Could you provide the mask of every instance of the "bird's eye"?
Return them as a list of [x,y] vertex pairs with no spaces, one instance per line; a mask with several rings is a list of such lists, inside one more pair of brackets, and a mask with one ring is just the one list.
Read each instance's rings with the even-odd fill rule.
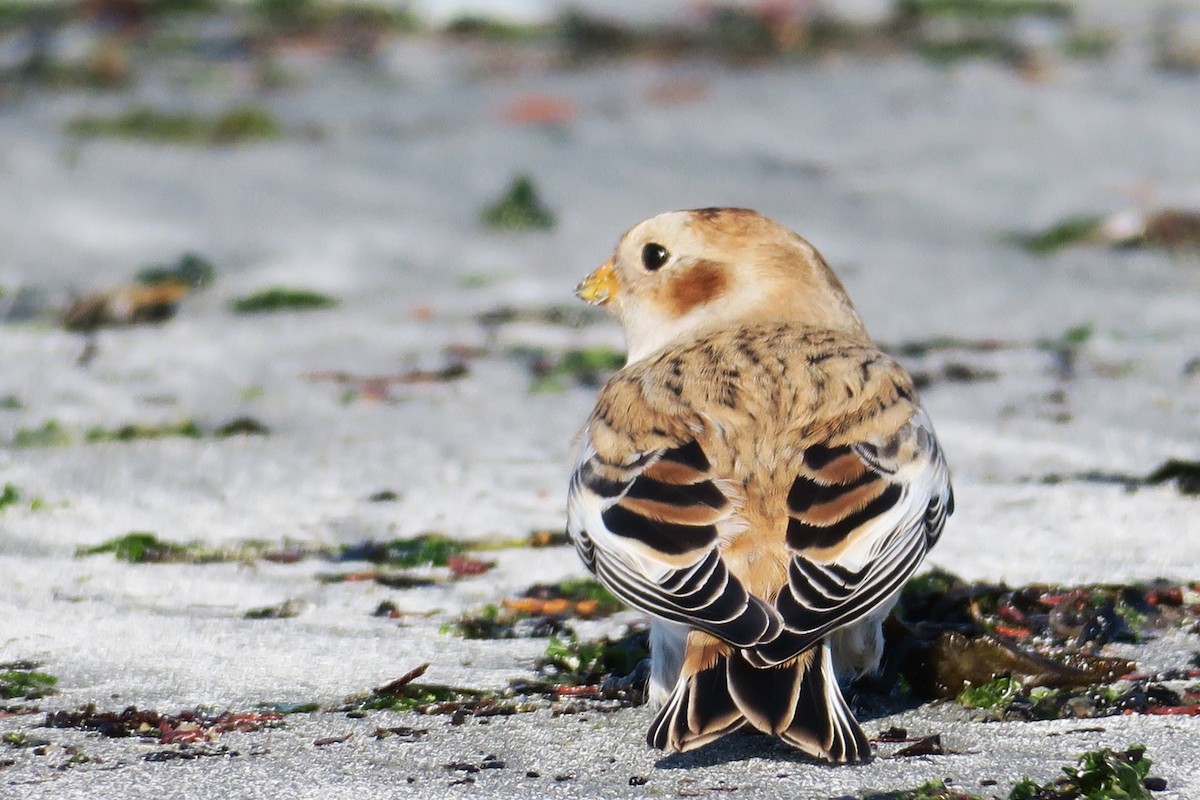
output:
[[647,243],[642,250],[642,261],[645,268],[649,271],[655,271],[661,268],[667,261],[670,257],[669,252],[663,247],[656,243]]

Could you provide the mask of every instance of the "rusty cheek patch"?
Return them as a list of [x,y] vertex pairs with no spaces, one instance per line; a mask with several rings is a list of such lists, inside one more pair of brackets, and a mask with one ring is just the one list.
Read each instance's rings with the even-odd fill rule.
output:
[[700,262],[689,269],[674,277],[668,287],[667,297],[671,310],[678,316],[682,316],[699,307],[712,301],[724,291],[726,284],[726,277],[722,268],[710,262]]

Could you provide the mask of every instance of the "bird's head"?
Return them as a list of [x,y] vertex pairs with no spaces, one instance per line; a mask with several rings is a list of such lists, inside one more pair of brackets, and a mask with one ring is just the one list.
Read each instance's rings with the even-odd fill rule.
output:
[[789,229],[749,209],[714,208],[663,213],[637,224],[623,235],[612,257],[582,281],[576,295],[590,303],[605,306],[619,318],[625,331],[630,364],[680,338],[736,323],[781,321],[867,335],[842,285],[813,246]]

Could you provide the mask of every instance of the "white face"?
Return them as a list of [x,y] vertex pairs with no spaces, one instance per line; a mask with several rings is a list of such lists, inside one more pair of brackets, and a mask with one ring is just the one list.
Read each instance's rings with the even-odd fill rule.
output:
[[622,238],[614,255],[613,265],[618,287],[612,306],[622,322],[626,334],[630,363],[654,352],[681,335],[703,325],[716,308],[728,306],[738,295],[754,289],[740,280],[738,265],[727,261],[705,243],[694,226],[690,212],[670,212],[639,223]]
[[633,226],[622,238],[611,260],[595,272],[580,287],[581,298],[605,305],[619,317],[626,335],[629,363],[645,358],[675,340],[703,329],[749,320],[775,320],[860,330],[861,326],[840,284],[811,245],[788,229],[752,211],[740,209],[707,209],[664,213]]

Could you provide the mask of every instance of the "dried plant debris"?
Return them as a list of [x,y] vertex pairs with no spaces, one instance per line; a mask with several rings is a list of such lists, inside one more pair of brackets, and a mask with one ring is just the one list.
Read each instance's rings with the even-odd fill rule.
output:
[[1125,211],[1107,216],[1087,215],[1068,217],[1043,230],[1028,234],[1010,234],[1009,238],[1035,255],[1051,255],[1064,248],[1079,245],[1096,245],[1114,248],[1154,248],[1177,252],[1200,250],[1200,211],[1176,208],[1168,208],[1151,211]]
[[1182,494],[1190,496],[1200,496],[1200,461],[1191,461],[1179,459],[1169,459],[1145,475],[1135,475],[1124,473],[1096,471],[1068,474],[1055,473],[1043,476],[1036,480],[1040,483],[1054,485],[1065,482],[1081,482],[1119,485],[1130,491],[1143,487],[1170,483]]
[[1020,66],[1032,57],[1039,44],[1022,35],[1030,21],[1054,28],[1055,38],[1064,47],[1073,29],[1073,5],[1059,0],[902,0],[896,4],[893,27],[897,39],[931,61],[942,63],[977,57],[994,58]]
[[84,296],[72,303],[61,316],[61,323],[66,330],[85,332],[108,326],[122,326],[163,322],[174,317],[180,302],[190,291],[187,285],[175,282],[165,282],[150,284],[135,284]]
[[206,259],[196,253],[184,253],[173,263],[148,266],[139,271],[133,284],[85,295],[74,301],[61,315],[61,324],[68,330],[89,332],[101,327],[163,322],[174,317],[181,301],[191,292],[211,285],[215,279],[216,268]]
[[241,105],[211,116],[184,112],[166,111],[147,106],[141,106],[113,116],[78,116],[68,124],[67,133],[82,138],[112,138],[196,146],[218,146],[279,139],[285,133],[282,125],[268,109],[257,105]]
[[899,616],[912,625],[953,630],[970,637],[994,633],[1011,639],[1055,646],[1099,647],[1113,641],[1133,641],[1161,630],[1186,626],[1200,615],[1199,586],[1158,582],[1121,585],[1089,585],[1069,587],[1035,584],[1012,589],[1002,584],[969,584],[949,573],[934,570],[911,580],[902,593]]
[[956,699],[966,707],[978,710],[980,719],[1034,721],[1070,718],[1085,719],[1136,713],[1157,716],[1196,716],[1200,711],[1200,691],[1184,689],[1176,691],[1164,682],[1141,678],[1115,686],[1094,686],[1072,689],[1027,686],[1015,678],[1003,677],[980,685],[965,688]]
[[399,373],[375,375],[357,375],[338,370],[327,370],[313,371],[303,374],[305,379],[312,382],[330,382],[343,387],[343,401],[361,399],[382,402],[394,400],[393,387],[397,385],[428,384],[436,384],[452,382],[468,376],[470,372],[469,366],[461,361],[456,360],[436,369],[414,369]]
[[0,698],[7,699],[34,700],[57,694],[55,687],[58,682],[58,677],[38,670],[40,663],[31,661],[0,662]]
[[495,327],[500,325],[518,323],[529,323],[560,326],[577,329],[603,322],[607,315],[603,311],[590,306],[580,304],[579,306],[553,305],[530,308],[520,308],[512,306],[502,306],[480,313],[475,320],[486,327]]
[[488,604],[479,610],[463,614],[453,623],[443,628],[443,632],[451,632],[468,639],[504,639],[541,638],[567,634],[570,630],[565,621],[565,615],[533,614],[517,611],[495,604]]
[[624,351],[604,346],[571,349],[556,355],[539,348],[513,348],[508,356],[524,360],[532,379],[529,391],[542,393],[549,392],[562,392],[574,386],[596,388],[603,384],[611,375],[625,364],[626,358]]
[[1200,496],[1200,461],[1188,461],[1177,459],[1169,459],[1149,473],[1144,479],[1145,484],[1154,485],[1168,482],[1172,483],[1179,492],[1186,495]]
[[569,535],[564,530],[536,530],[531,532],[527,540],[523,542],[524,545],[535,548],[540,548],[556,546],[565,546],[571,544]]
[[[912,789],[883,792],[869,792],[861,796],[861,800],[984,800],[984,798],[947,786],[943,780],[933,780]],[[833,800],[859,800],[859,798],[844,796]]]
[[[335,561],[367,561],[398,572],[377,569],[345,573],[322,574],[317,578],[326,583],[371,581],[388,587],[402,589],[433,585],[447,578],[427,572],[428,568],[447,568],[451,580],[485,574],[494,566],[494,562],[481,560],[467,555],[469,551],[480,548],[480,544],[453,539],[439,533],[426,533],[414,537],[400,538],[382,542],[370,540],[342,547],[329,558]],[[418,574],[409,571],[424,570]]]
[[450,556],[464,554],[469,548],[469,544],[437,533],[428,533],[408,538],[398,538],[383,542],[372,540],[342,547],[338,560],[349,561],[365,561],[397,568],[411,568],[425,566],[448,566]]
[[261,559],[278,563],[294,563],[314,555],[327,555],[331,550],[285,541],[280,543],[252,540],[229,546],[218,547],[196,542],[179,543],[161,539],[153,532],[133,531],[121,536],[112,538],[94,546],[77,548],[75,555],[81,557],[110,553],[118,560],[134,564],[184,563],[199,564],[226,562],[247,562]]
[[1000,372],[991,369],[981,368],[958,362],[948,362],[936,371],[926,370],[916,370],[911,372],[913,383],[918,390],[925,389],[937,382],[964,383],[988,382],[1000,379]]
[[549,229],[554,227],[556,223],[555,215],[544,206],[529,175],[518,175],[513,180],[507,191],[494,203],[484,208],[480,215],[484,226],[497,229],[514,230]]
[[505,605],[515,610],[542,614],[568,613],[582,618],[596,618],[610,615],[626,607],[599,583],[589,578],[562,580],[555,584],[536,584],[527,589],[520,599],[505,601]]
[[[1018,781],[1005,798],[1009,800],[1149,800],[1152,791],[1160,791],[1166,788],[1166,781],[1148,775],[1152,763],[1142,745],[1135,745],[1124,751],[1116,751],[1108,748],[1084,753],[1078,757],[1074,765],[1064,767],[1062,776],[1042,785],[1028,778]],[[933,780],[915,788],[882,792],[868,792],[856,798],[848,796],[834,800],[986,800],[983,796],[967,792],[948,785],[942,780]],[[991,800],[1000,800],[994,794]],[[995,785],[995,780],[985,784]]]
[[792,10],[774,7],[768,8],[726,2],[703,6],[689,25],[627,26],[590,16],[577,10],[568,11],[560,20],[555,30],[563,59],[569,64],[585,63],[596,59],[644,55],[656,58],[711,58],[734,64],[752,64],[766,61],[817,56],[832,52],[876,53],[894,46],[896,38],[889,25],[846,20],[823,8],[799,7]]
[[[168,423],[132,423],[112,428],[93,426],[85,430],[82,435],[83,442],[90,444],[162,439],[174,437],[196,439],[211,437],[222,438],[247,435],[267,435],[270,431],[266,425],[254,418],[245,416],[235,418],[215,427],[208,433],[190,418]],[[76,443],[77,437],[56,420],[50,419],[37,428],[23,428],[16,431],[10,443],[14,448],[52,447],[67,446]]]
[[1200,30],[1194,10],[1181,5],[1172,4],[1160,8],[1154,22],[1152,36],[1153,61],[1156,68],[1163,71],[1185,75],[1194,75],[1200,72]]
[[289,599],[279,604],[250,610],[241,615],[246,619],[285,619],[297,617],[304,609],[306,604],[301,600]]
[[229,306],[235,314],[247,314],[270,313],[286,311],[305,311],[329,309],[338,306],[338,300],[322,293],[306,289],[277,286],[259,291],[234,300]]
[[50,728],[70,728],[96,732],[105,737],[116,738],[135,737],[154,740],[161,744],[174,744],[212,741],[222,734],[230,731],[253,732],[277,726],[283,717],[280,713],[270,711],[236,712],[217,712],[201,709],[170,715],[131,706],[119,712],[100,711],[94,703],[72,711],[65,710],[47,713],[43,726]]
[[948,573],[934,571],[914,579],[903,591],[898,615],[887,622],[887,675],[902,675],[915,696],[953,699],[994,719],[1046,719],[1101,716],[1121,713],[1194,714],[1200,711],[1200,695],[1188,689],[1176,690],[1165,684],[1189,676],[1193,670],[1162,676],[1138,676],[1136,663],[1127,659],[1104,656],[1096,652],[1111,642],[1134,642],[1162,631],[1195,625],[1200,615],[1200,587],[1163,583],[1116,586],[1057,587],[1037,584],[1012,590],[1002,585],[968,584]]
[[1137,663],[1126,659],[1105,657],[1084,653],[1065,652],[1046,655],[1020,645],[1002,636],[987,634],[972,639],[948,630],[940,634],[928,650],[910,656],[908,677],[912,687],[920,694],[941,697],[958,694],[964,689],[994,680],[998,676],[1016,676],[1026,685],[1071,688],[1077,688],[1111,682],[1134,672]]
[[[543,656],[535,664],[540,676],[558,687],[601,686],[606,680],[610,682],[645,671],[640,669],[649,657],[649,632],[647,627],[640,625],[627,628],[624,634],[614,639],[608,637],[592,640],[580,640],[574,636],[564,639],[552,637]],[[645,679],[646,675],[639,673],[640,678]]]
[[422,677],[430,666],[426,662],[397,679],[366,694],[349,698],[345,703],[333,710],[348,712],[378,710],[416,711],[422,713],[451,713],[465,709],[475,712],[496,701],[496,693],[437,684],[417,683],[416,679]]
[[[289,564],[317,557],[332,562],[365,561],[398,570],[445,568],[450,578],[471,577],[484,574],[494,566],[494,562],[472,557],[471,552],[525,546],[547,546],[559,542],[544,540],[545,532],[534,532],[535,539],[491,542],[464,542],[436,533],[382,541],[370,540],[351,545],[327,546],[284,540],[280,542],[248,540],[228,545],[211,545],[200,542],[179,542],[162,539],[152,531],[133,531],[95,545],[77,548],[76,557],[111,553],[119,560],[137,564],[245,562],[260,560]],[[547,595],[541,600],[534,600],[534,594],[515,602],[526,603],[543,602],[553,609],[559,605],[581,616],[607,614],[614,600],[590,581],[566,581],[553,587],[534,587]],[[433,585],[444,578],[425,573],[418,574],[371,570],[317,576],[323,582],[348,582],[371,581],[396,588],[408,588]]]
[[521,597],[503,600],[500,605],[490,604],[479,610],[462,616],[446,629],[469,639],[506,639],[574,635],[567,623],[568,619],[590,619],[608,616],[624,608],[623,604],[598,583],[589,579],[569,579],[555,584],[535,584],[525,591]]
[[556,715],[587,710],[614,710],[644,703],[648,669],[648,630],[639,625],[617,638],[583,642],[572,637],[566,640],[552,639],[544,657],[538,661],[536,680],[515,680],[507,690],[490,691],[418,682],[430,665],[423,664],[396,680],[365,694],[348,698],[344,704],[333,709],[355,715],[374,710],[413,711],[424,714],[450,715],[452,724],[462,724],[467,718],[517,714],[548,708]]

